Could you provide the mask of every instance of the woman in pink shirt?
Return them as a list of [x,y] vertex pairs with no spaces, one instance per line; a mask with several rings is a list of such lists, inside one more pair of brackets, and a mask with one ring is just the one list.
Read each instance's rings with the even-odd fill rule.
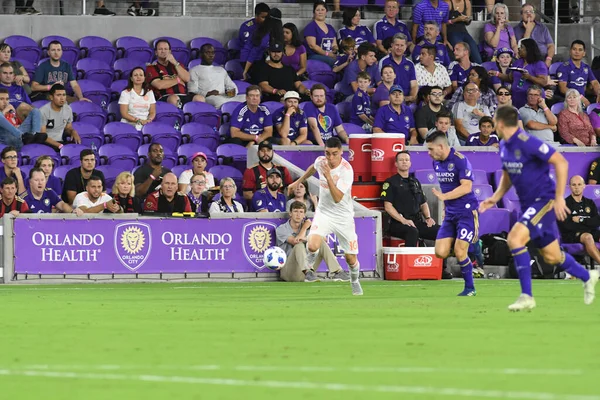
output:
[[595,133],[587,114],[583,112],[581,101],[579,92],[575,89],[569,89],[566,94],[565,104],[564,109],[558,114],[558,127],[560,135],[567,143],[579,146],[597,146],[597,142]]

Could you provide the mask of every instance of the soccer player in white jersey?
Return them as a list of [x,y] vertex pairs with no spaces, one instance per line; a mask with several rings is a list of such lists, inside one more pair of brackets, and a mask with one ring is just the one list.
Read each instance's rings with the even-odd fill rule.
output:
[[334,233],[337,237],[341,248],[344,252],[345,259],[349,267],[353,295],[362,295],[363,291],[359,281],[358,244],[354,221],[354,212],[351,191],[353,180],[353,170],[349,162],[342,158],[343,149],[340,139],[336,137],[332,137],[325,142],[325,156],[318,157],[313,165],[309,167],[303,176],[287,187],[292,194],[296,186],[318,172],[320,188],[319,198],[307,243],[308,256],[306,261],[308,265],[313,265],[322,242],[328,234]]

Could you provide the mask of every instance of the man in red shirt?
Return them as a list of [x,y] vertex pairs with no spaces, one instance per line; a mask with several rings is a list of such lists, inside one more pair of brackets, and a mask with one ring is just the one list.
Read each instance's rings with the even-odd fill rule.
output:
[[0,217],[7,213],[10,213],[17,217],[21,213],[25,213],[29,212],[29,208],[26,202],[22,199],[16,196],[17,188],[17,183],[15,179],[10,177],[6,177],[2,182],[2,187],[1,191],[2,197],[2,201],[0,201]]
[[288,169],[283,166],[278,166],[273,163],[274,151],[271,142],[268,140],[263,140],[258,147],[258,153],[259,163],[245,170],[243,177],[243,182],[242,186],[243,190],[243,195],[246,200],[251,200],[255,192],[266,187],[267,185],[267,171],[273,168],[277,168],[280,171],[283,178],[283,183],[280,189],[282,191],[286,187],[293,182],[292,178]]
[[187,196],[177,192],[178,188],[178,184],[176,175],[170,172],[163,176],[160,190],[151,193],[147,196],[143,206],[144,210],[144,214],[150,214],[154,213],[163,214],[181,213],[186,212],[192,212],[191,205]]
[[186,86],[190,79],[190,74],[174,57],[171,52],[171,48],[170,44],[167,40],[161,39],[156,42],[155,46],[156,62],[146,67],[147,82],[152,86],[156,100],[167,102],[181,108],[183,104],[193,101],[205,102],[205,98],[200,95],[188,94]]

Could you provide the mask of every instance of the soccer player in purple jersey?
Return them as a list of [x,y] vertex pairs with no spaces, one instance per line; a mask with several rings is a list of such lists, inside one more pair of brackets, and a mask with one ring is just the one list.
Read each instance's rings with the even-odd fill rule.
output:
[[[568,273],[584,281],[584,304],[591,304],[595,296],[595,286],[598,280],[599,274],[596,270],[588,271],[574,260],[572,256],[562,251],[559,242],[559,234],[556,219],[565,220],[570,212],[565,203],[564,194],[568,173],[568,163],[564,157],[543,141],[528,134],[518,127],[518,112],[512,107],[498,108],[495,116],[497,133],[501,136],[500,150],[503,172],[500,183],[494,195],[481,203],[478,210],[482,213],[496,204],[513,185],[520,200],[522,215],[509,233],[507,239],[518,272],[522,293],[515,303],[508,306],[509,311],[532,310],[536,305],[532,292],[530,257],[526,244],[531,240],[539,247],[542,255],[547,263],[557,265]],[[550,164],[555,167],[556,185],[549,176]]]
[[435,131],[425,139],[429,154],[433,160],[433,165],[441,191],[433,189],[433,193],[439,200],[444,202],[445,210],[445,218],[439,229],[435,244],[435,252],[437,257],[444,259],[448,257],[454,241],[454,253],[459,263],[465,283],[464,289],[458,296],[476,296],[473,278],[473,266],[468,256],[469,245],[478,242],[478,201],[472,190],[473,179],[471,165],[466,157],[449,146],[446,134],[440,131]]

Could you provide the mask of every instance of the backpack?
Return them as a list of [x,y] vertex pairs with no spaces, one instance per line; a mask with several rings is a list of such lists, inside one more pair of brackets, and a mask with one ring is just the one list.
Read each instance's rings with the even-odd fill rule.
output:
[[506,231],[499,234],[487,234],[481,236],[482,246],[482,251],[484,258],[484,265],[508,265],[512,258],[512,256],[506,240],[507,235]]
[[[558,278],[558,274],[563,270],[557,266],[546,263],[539,249],[531,245],[531,242],[528,246],[528,250],[530,254],[531,260],[530,264],[531,268],[531,273],[532,279],[553,279]],[[511,259],[509,266],[509,274],[511,278],[518,279],[518,274],[514,263],[514,259]]]

